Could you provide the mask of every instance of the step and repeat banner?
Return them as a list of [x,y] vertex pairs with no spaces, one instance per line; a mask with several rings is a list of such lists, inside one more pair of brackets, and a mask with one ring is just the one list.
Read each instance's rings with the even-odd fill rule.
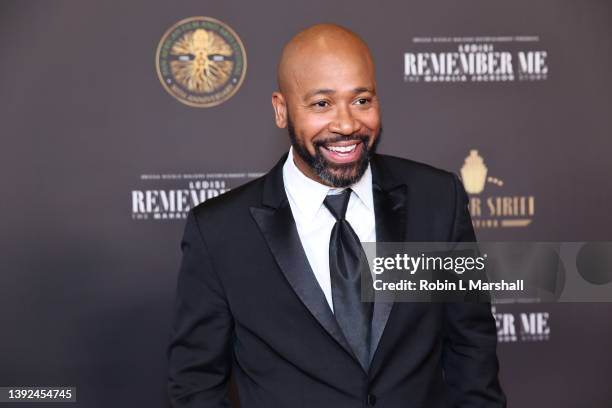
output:
[[[571,1],[455,2],[277,1],[167,1],[19,0],[0,3],[2,178],[2,272],[0,276],[0,386],[75,386],[78,407],[166,407],[166,348],[170,333],[172,304],[180,257],[179,243],[188,209],[266,173],[290,146],[286,131],[275,128],[271,100],[280,48],[294,33],[316,22],[336,22],[362,35],[375,56],[384,130],[380,152],[421,161],[459,174],[470,197],[470,209],[480,241],[610,241],[612,226],[612,135],[612,5],[606,1]],[[611,303],[516,303],[493,304],[498,330],[501,377],[511,407],[608,407],[612,405]]]

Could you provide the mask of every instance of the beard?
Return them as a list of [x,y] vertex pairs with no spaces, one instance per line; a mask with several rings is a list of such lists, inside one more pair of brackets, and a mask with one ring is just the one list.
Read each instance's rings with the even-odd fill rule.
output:
[[[295,152],[314,172],[322,181],[331,186],[337,188],[342,188],[350,186],[359,180],[363,175],[368,167],[369,161],[374,154],[382,134],[382,125],[371,146],[367,146],[371,136],[360,134],[355,134],[348,136],[333,136],[323,140],[313,141],[315,149],[315,154],[313,155],[308,151],[305,145],[297,140],[293,124],[289,116],[287,118],[287,126],[290,139],[293,148]],[[339,164],[331,162],[323,156],[320,150],[325,144],[339,142],[342,141],[359,141],[363,144],[359,158],[355,162]]]

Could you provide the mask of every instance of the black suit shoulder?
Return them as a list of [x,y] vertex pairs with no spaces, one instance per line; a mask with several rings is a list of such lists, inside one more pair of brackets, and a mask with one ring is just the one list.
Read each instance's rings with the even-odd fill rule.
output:
[[229,248],[246,241],[259,233],[250,212],[250,208],[261,206],[262,200],[263,187],[266,176],[262,176],[213,198],[207,200],[192,208],[190,212],[202,238],[213,254],[223,253],[222,247]]
[[235,217],[239,212],[248,211],[248,207],[261,205],[261,200],[265,175],[228,191],[216,197],[208,199],[194,207],[192,211],[196,219],[201,221],[217,218]]
[[429,187],[442,186],[448,186],[448,182],[452,183],[454,178],[456,177],[454,173],[421,162],[389,155],[377,154],[375,157],[378,162],[384,169],[386,174],[392,175],[396,183],[401,184],[406,184],[410,186],[414,186],[425,185]]

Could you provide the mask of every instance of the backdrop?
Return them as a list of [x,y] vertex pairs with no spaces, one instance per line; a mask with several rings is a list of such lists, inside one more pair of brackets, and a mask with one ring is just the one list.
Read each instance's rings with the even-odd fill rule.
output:
[[[0,78],[2,215],[0,294],[0,386],[76,385],[78,407],[166,407],[166,347],[169,337],[173,296],[180,257],[179,245],[186,211],[195,204],[237,186],[268,170],[289,147],[287,133],[274,127],[270,98],[275,86],[275,65],[282,45],[297,31],[316,22],[335,22],[353,29],[368,42],[375,56],[384,127],[381,152],[425,162],[460,174],[470,193],[472,213],[480,240],[565,241],[610,240],[612,93],[612,7],[607,0],[559,0],[384,2],[311,0],[307,2],[209,0],[104,2],[89,0],[4,0],[0,6]],[[514,304],[494,306],[500,341],[501,376],[511,407],[610,407],[612,403],[611,303],[585,304]],[[190,65],[209,64],[212,77],[190,78]]]

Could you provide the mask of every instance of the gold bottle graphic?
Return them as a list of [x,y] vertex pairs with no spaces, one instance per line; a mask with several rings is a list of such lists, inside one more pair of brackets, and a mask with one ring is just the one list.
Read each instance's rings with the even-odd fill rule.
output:
[[472,149],[469,154],[465,159],[464,163],[461,169],[461,174],[465,190],[470,194],[476,194],[481,193],[484,189],[488,170],[482,157],[478,154],[478,150]]

